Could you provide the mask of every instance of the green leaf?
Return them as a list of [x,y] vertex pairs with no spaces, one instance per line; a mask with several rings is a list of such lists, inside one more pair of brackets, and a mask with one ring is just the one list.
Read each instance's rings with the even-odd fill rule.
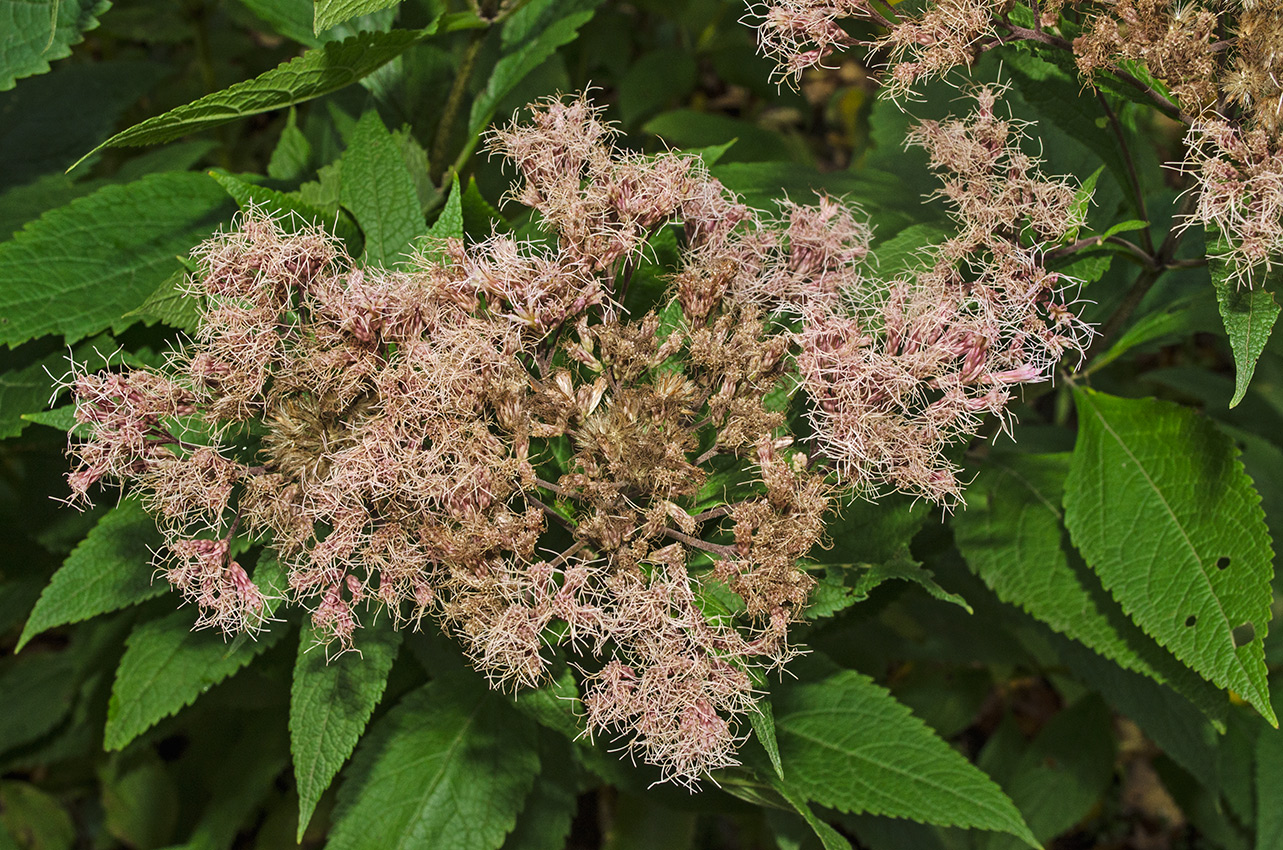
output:
[[125,499],[103,517],[68,557],[46,587],[26,623],[17,645],[18,651],[35,636],[51,628],[80,621],[152,598],[166,590],[164,582],[152,582],[151,551],[161,545],[161,538],[154,521],[135,499]]
[[297,109],[291,106],[286,124],[271,155],[267,168],[268,175],[276,180],[293,181],[300,180],[312,170],[314,153],[311,143],[297,124]]
[[1128,220],[1113,225],[1098,237],[1098,244],[1109,237],[1122,233],[1145,229],[1151,226],[1149,222],[1141,220]]
[[4,694],[7,705],[6,710],[0,713],[0,752],[8,751],[39,738],[59,724],[71,709],[79,683],[76,670],[77,662],[70,651],[27,654],[17,659],[0,674],[0,693]]
[[[22,86],[0,94],[0,148],[5,154],[0,160],[0,188],[33,182],[38,176],[53,173],[59,175],[87,149],[109,135],[126,108],[159,82],[167,74],[164,66],[155,63],[134,61],[110,61],[61,66],[55,73],[25,81]],[[24,4],[34,9],[38,3]],[[11,5],[1,0],[0,5]]]
[[251,80],[244,81],[144,121],[113,136],[93,149],[81,161],[99,150],[110,147],[147,145],[169,141],[191,133],[203,131],[246,117],[292,106],[341,89],[361,79],[399,55],[435,29],[434,24],[423,30],[394,30],[390,32],[362,32],[343,41],[328,43],[319,48],[308,50],[298,57]]
[[[1089,695],[1053,716],[1005,775],[996,775],[1040,842],[1048,842],[1082,820],[1108,789],[1114,774],[1115,750],[1111,712],[1099,697]],[[1004,835],[988,835],[978,843],[981,850],[1018,846],[1016,840]]]
[[399,4],[402,0],[316,0],[313,27],[313,32],[318,35],[324,30],[355,17],[385,9]]
[[771,785],[778,791],[812,830],[820,841],[824,850],[850,850],[851,846],[850,842],[833,827],[814,814],[812,810],[803,797],[782,782],[775,782]]
[[155,848],[166,845],[178,822],[179,798],[174,779],[154,749],[139,748],[125,753],[114,753],[99,770],[98,776],[102,793],[103,822],[108,833],[131,847]]
[[[452,177],[452,184],[450,194],[442,210],[433,224],[428,230],[427,235],[434,240],[442,240],[450,238],[462,239],[464,235],[464,223],[463,194],[460,190],[460,184],[457,173]],[[470,183],[470,189],[476,184]]]
[[577,794],[568,767],[574,763],[566,741],[544,733],[539,739],[542,769],[520,812],[514,828],[502,845],[504,850],[563,850],[570,832],[577,806]]
[[1074,394],[1080,427],[1065,489],[1065,520],[1075,544],[1125,611],[1148,633],[1190,667],[1221,688],[1232,688],[1277,726],[1268,693],[1263,645],[1270,617],[1273,554],[1258,495],[1246,475],[1232,441],[1207,420],[1176,404],[1150,399],[1130,400],[1076,388]]
[[1038,847],[1019,812],[996,784],[951,747],[872,679],[852,671],[842,671],[826,678],[785,687],[773,694],[780,751],[790,788],[807,799],[835,809],[903,817],[920,822],[1008,832]]
[[772,766],[778,779],[783,780],[784,775],[777,737],[773,709],[770,698],[769,693],[765,693],[757,701],[752,709],[748,713],[750,722],[757,740],[766,752]]
[[591,19],[600,0],[536,0],[523,7],[505,22],[501,36],[503,56],[495,65],[485,87],[473,101],[468,124],[470,137],[479,136],[489,124],[500,103],[526,76],[547,59],[560,47],[572,41],[581,27]]
[[0,826],[19,841],[24,850],[70,850],[74,845],[76,833],[71,817],[53,796],[28,783],[12,781],[0,782]]
[[[1071,208],[1070,217],[1085,221],[1098,179],[1105,168],[1103,164],[1084,180],[1076,190]],[[1076,227],[1066,233],[1062,241],[1071,243],[1077,240],[1079,228]]]
[[632,127],[672,104],[683,102],[695,86],[698,78],[697,62],[691,51],[674,47],[655,50],[640,57],[618,81],[619,108],[625,125]]
[[105,0],[0,0],[0,65],[0,92],[13,88],[17,79],[49,71],[49,62],[71,55],[71,46],[83,41],[83,33],[98,26],[97,18],[112,5]]
[[163,283],[137,308],[126,313],[124,317],[136,317],[149,326],[159,323],[194,334],[199,326],[202,313],[200,299],[186,291],[187,273],[186,269],[179,269]]
[[362,116],[340,161],[341,175],[340,193],[341,203],[351,212],[365,234],[365,261],[387,268],[401,265],[416,239],[424,234],[426,228],[414,181],[396,144],[376,112],[372,109]]
[[109,186],[44,215],[0,246],[0,342],[12,346],[43,334],[60,333],[72,342],[106,327],[128,325],[118,317],[139,305],[180,266],[177,255],[186,254],[227,216],[223,191],[205,175],[190,173],[153,174],[123,186]]
[[935,246],[941,244],[949,238],[949,232],[942,227],[932,224],[914,224],[901,230],[893,236],[875,243],[873,253],[877,263],[877,275],[884,280],[893,280],[928,262],[929,257],[928,251]]
[[230,174],[212,171],[209,175],[222,186],[242,210],[254,207],[270,214],[282,216],[278,224],[288,230],[295,229],[299,224],[319,226],[331,232],[350,247],[362,244],[360,234],[347,216],[339,213],[337,209],[326,211],[309,203],[298,193],[287,193],[257,185]]
[[1256,850],[1283,850],[1283,733],[1264,731],[1257,737],[1255,752],[1256,812]]
[[778,131],[766,128],[747,120],[715,113],[708,113],[684,108],[662,113],[648,121],[642,129],[663,139],[671,145],[682,148],[699,147],[717,144],[734,137],[737,142],[728,152],[722,162],[741,161],[762,161],[772,163],[796,159],[793,148],[788,138]]
[[[1267,280],[1259,286],[1241,287],[1232,277],[1233,265],[1213,258],[1210,269],[1216,293],[1218,305],[1233,352],[1235,364],[1235,392],[1228,406],[1233,408],[1241,402],[1246,393],[1255,370],[1256,363],[1265,347],[1280,311],[1271,288],[1275,281]],[[1273,274],[1271,278],[1281,277]]]
[[1215,718],[1223,720],[1225,701],[1214,689],[1135,628],[1108,598],[1100,599],[1101,589],[1095,578],[1078,574],[1062,546],[1063,528],[1060,506],[1071,455],[1027,455],[993,454],[970,487],[968,507],[954,516],[955,541],[969,566],[1001,600],[1018,607],[1055,630],[1087,646],[1126,669],[1141,673],[1160,683],[1171,685]]
[[463,850],[494,850],[515,826],[519,812],[539,770],[535,726],[469,675],[437,678],[407,696],[366,734],[344,777],[327,848],[331,850],[387,850],[431,846]]
[[483,239],[489,236],[493,230],[506,233],[510,228],[502,215],[482,194],[474,177],[470,177],[467,188],[463,194],[461,201],[461,211],[463,222],[463,232],[470,234],[479,239]]
[[117,669],[108,710],[104,746],[108,750],[120,749],[162,719],[178,712],[210,688],[233,674],[276,643],[288,631],[281,627],[266,631],[245,646],[232,651],[221,634],[210,630],[192,631],[193,612],[184,608],[164,617],[137,625],[126,641],[126,650]]
[[299,798],[298,838],[300,842],[319,799],[352,751],[385,690],[388,675],[401,644],[401,633],[384,624],[362,629],[359,652],[349,652],[327,661],[324,650],[318,647],[310,626],[302,631],[293,677],[290,710],[291,749]]
[[1095,371],[1114,361],[1133,348],[1150,344],[1168,337],[1185,337],[1198,329],[1200,318],[1196,307],[1200,294],[1193,295],[1171,301],[1146,314],[1135,322],[1104,352],[1092,360],[1089,371]]

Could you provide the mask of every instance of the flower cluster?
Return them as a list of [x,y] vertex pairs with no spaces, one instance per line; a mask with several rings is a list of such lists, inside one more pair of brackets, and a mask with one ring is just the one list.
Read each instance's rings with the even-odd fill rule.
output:
[[[455,238],[428,247],[408,273],[357,267],[326,234],[252,212],[199,248],[192,293],[204,306],[198,335],[162,367],[77,376],[77,415],[89,437],[72,445],[71,493],[82,501],[100,480],[139,492],[168,539],[159,566],[208,624],[230,632],[263,627],[269,601],[232,556],[245,542],[269,546],[288,573],[288,599],[308,610],[314,631],[338,652],[358,645],[361,621],[382,611],[403,626],[438,621],[496,687],[538,686],[559,652],[580,672],[587,732],[620,736],[635,755],[683,782],[732,763],[759,676],[792,656],[788,629],[801,618],[814,583],[804,566],[836,498],[890,486],[944,501],[959,495],[941,449],[974,432],[980,411],[1001,412],[1014,385],[1044,379],[1060,353],[1081,346],[1082,332],[1032,248],[1063,234],[1073,193],[1067,185],[1044,180],[1010,142],[1011,126],[993,116],[993,92],[982,92],[979,117],[918,130],[937,167],[955,174],[946,187],[964,230],[917,276],[884,284],[867,274],[869,227],[835,199],[785,204],[776,219],[747,210],[691,157],[625,155],[611,146],[612,131],[583,97],[536,104],[529,119],[495,133],[492,147],[518,168],[514,197],[536,211],[548,237],[527,243],[499,233],[471,245]],[[645,247],[666,229],[679,246],[678,264],[660,284]],[[630,287],[648,286],[660,306],[632,315],[623,307]],[[804,454],[790,430],[808,410],[815,446]]]
[[[1104,75],[1148,98],[1160,109],[1188,125],[1187,155],[1177,169],[1191,176],[1195,208],[1184,220],[1215,230],[1214,238],[1226,244],[1218,257],[1228,263],[1234,279],[1251,284],[1257,269],[1277,261],[1283,248],[1283,209],[1277,201],[1283,174],[1283,17],[1278,2],[1255,1],[1170,3],[1166,0],[1083,0],[1071,3],[1077,20],[1066,27],[1060,19],[1065,3],[1058,0],[1031,4],[1036,19],[1032,28],[1015,23],[1009,5],[985,0],[932,0],[915,12],[866,0],[774,0],[750,5],[748,20],[757,28],[762,51],[777,61],[780,75],[794,80],[838,51],[859,43],[840,26],[843,19],[868,21],[884,34],[863,43],[884,65],[883,87],[892,98],[910,95],[915,84],[969,64],[979,53],[1022,39],[1071,53],[1084,80],[1090,82]],[[1149,79],[1135,70],[1143,64]]]

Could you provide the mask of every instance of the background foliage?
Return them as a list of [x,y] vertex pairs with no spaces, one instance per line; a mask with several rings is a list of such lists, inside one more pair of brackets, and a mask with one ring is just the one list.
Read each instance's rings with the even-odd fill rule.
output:
[[[49,395],[68,358],[151,364],[196,317],[179,292],[188,251],[248,204],[296,213],[329,229],[366,262],[393,267],[424,235],[481,237],[527,224],[521,209],[500,204],[509,176],[477,150],[482,131],[534,97],[591,86],[636,149],[701,149],[715,176],[757,208],[822,189],[860,205],[875,228],[874,249],[887,275],[948,234],[922,154],[902,147],[912,116],[883,100],[854,58],[806,77],[800,90],[777,89],[735,2],[716,0],[542,0],[475,10],[437,0],[70,0],[0,6],[0,399],[0,642],[9,653],[0,662],[0,848],[330,846],[334,848],[781,847],[942,848],[1136,846],[1283,848],[1283,748],[1270,698],[1283,647],[1268,626],[1275,607],[1270,533],[1283,515],[1283,350],[1267,337],[1279,310],[1268,290],[1235,290],[1191,231],[1171,267],[1129,304],[1138,264],[1104,236],[1138,231],[1158,243],[1171,232],[1179,191],[1163,168],[1180,139],[1173,123],[1113,92],[1101,96],[1119,116],[1131,166],[1104,127],[1099,98],[1035,49],[984,57],[972,76],[1010,81],[1012,110],[1029,121],[1050,173],[1073,174],[1096,188],[1087,226],[1100,240],[1062,259],[1105,331],[1080,376],[1025,393],[1014,432],[967,448],[967,507],[947,516],[901,497],[845,506],[814,566],[820,581],[802,641],[813,651],[773,682],[737,768],[689,795],[578,735],[569,669],[538,692],[492,693],[441,634],[369,629],[360,649],[327,664],[294,614],[251,642],[190,629],[195,616],[150,579],[147,563],[159,536],[134,499],[80,513],[63,510],[67,399]],[[919,118],[947,115],[953,90],[936,84],[908,111]],[[283,586],[274,561],[262,559],[254,578]]]

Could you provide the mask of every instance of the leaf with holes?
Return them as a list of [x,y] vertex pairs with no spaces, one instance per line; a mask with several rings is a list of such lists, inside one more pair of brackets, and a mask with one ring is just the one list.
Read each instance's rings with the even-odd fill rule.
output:
[[1106,587],[1138,625],[1190,667],[1219,687],[1233,689],[1277,726],[1268,693],[1263,645],[1270,617],[1273,552],[1258,494],[1244,471],[1232,441],[1207,420],[1187,408],[1154,399],[1124,399],[1077,387],[1074,392],[1080,427],[1065,487],[1065,521],[1073,540]]
[[401,850],[405,848],[433,846],[464,850],[494,850],[515,827],[517,817],[539,771],[535,725],[470,675],[439,677],[408,695],[367,733],[343,779],[328,845],[329,850]]
[[1223,721],[1226,704],[1225,696],[1138,630],[1101,588],[1099,580],[1071,562],[1062,545],[1063,530],[1061,504],[1071,455],[1022,455],[992,454],[969,488],[967,508],[953,516],[956,543],[971,569],[1005,602],[1015,605],[1059,632],[1078,641],[1126,669],[1138,672],[1171,686],[1212,717]]
[[780,754],[789,788],[811,801],[843,811],[889,815],[932,824],[1004,831],[1038,847],[1017,809],[997,785],[874,681],[854,671],[842,671],[817,681],[802,681],[780,689],[773,697]]
[[389,674],[403,636],[385,623],[362,630],[358,652],[350,652],[329,660],[309,627],[304,629],[294,670],[290,707],[291,748],[299,797],[298,839],[300,843],[317,802],[353,749],[384,692]]

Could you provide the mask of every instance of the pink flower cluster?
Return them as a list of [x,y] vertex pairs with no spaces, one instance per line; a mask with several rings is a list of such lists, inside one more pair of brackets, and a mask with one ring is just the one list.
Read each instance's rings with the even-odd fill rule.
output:
[[[565,653],[580,672],[587,733],[620,735],[635,756],[661,767],[665,778],[688,782],[733,763],[757,677],[789,659],[788,628],[802,617],[814,582],[804,567],[835,496],[897,488],[944,501],[959,493],[942,448],[973,433],[981,411],[1001,412],[1015,385],[1045,379],[1059,354],[1081,347],[1084,331],[1039,263],[1039,248],[1072,224],[1070,187],[1039,178],[993,111],[994,92],[981,92],[977,118],[921,127],[917,136],[949,179],[962,230],[915,276],[882,284],[867,269],[870,228],[834,198],[809,206],[785,201],[777,219],[752,213],[688,156],[621,154],[586,98],[537,103],[529,120],[496,133],[493,144],[521,174],[513,196],[537,210],[550,238],[531,245],[500,234],[470,245],[456,238],[431,247],[409,273],[356,267],[327,235],[253,213],[199,248],[192,292],[205,307],[197,338],[160,368],[76,377],[77,417],[90,436],[72,444],[74,498],[104,480],[137,490],[167,537],[163,574],[200,610],[199,623],[232,632],[263,627],[269,602],[231,554],[250,544],[270,547],[287,571],[289,600],[308,609],[315,632],[340,651],[356,646],[363,617],[382,611],[404,626],[435,618],[497,687],[538,686],[553,652]],[[664,309],[630,317],[621,306],[649,240],[665,226],[681,235]],[[801,385],[807,395],[815,449],[800,452],[776,397]],[[730,489],[709,485],[730,469],[753,483]]]

